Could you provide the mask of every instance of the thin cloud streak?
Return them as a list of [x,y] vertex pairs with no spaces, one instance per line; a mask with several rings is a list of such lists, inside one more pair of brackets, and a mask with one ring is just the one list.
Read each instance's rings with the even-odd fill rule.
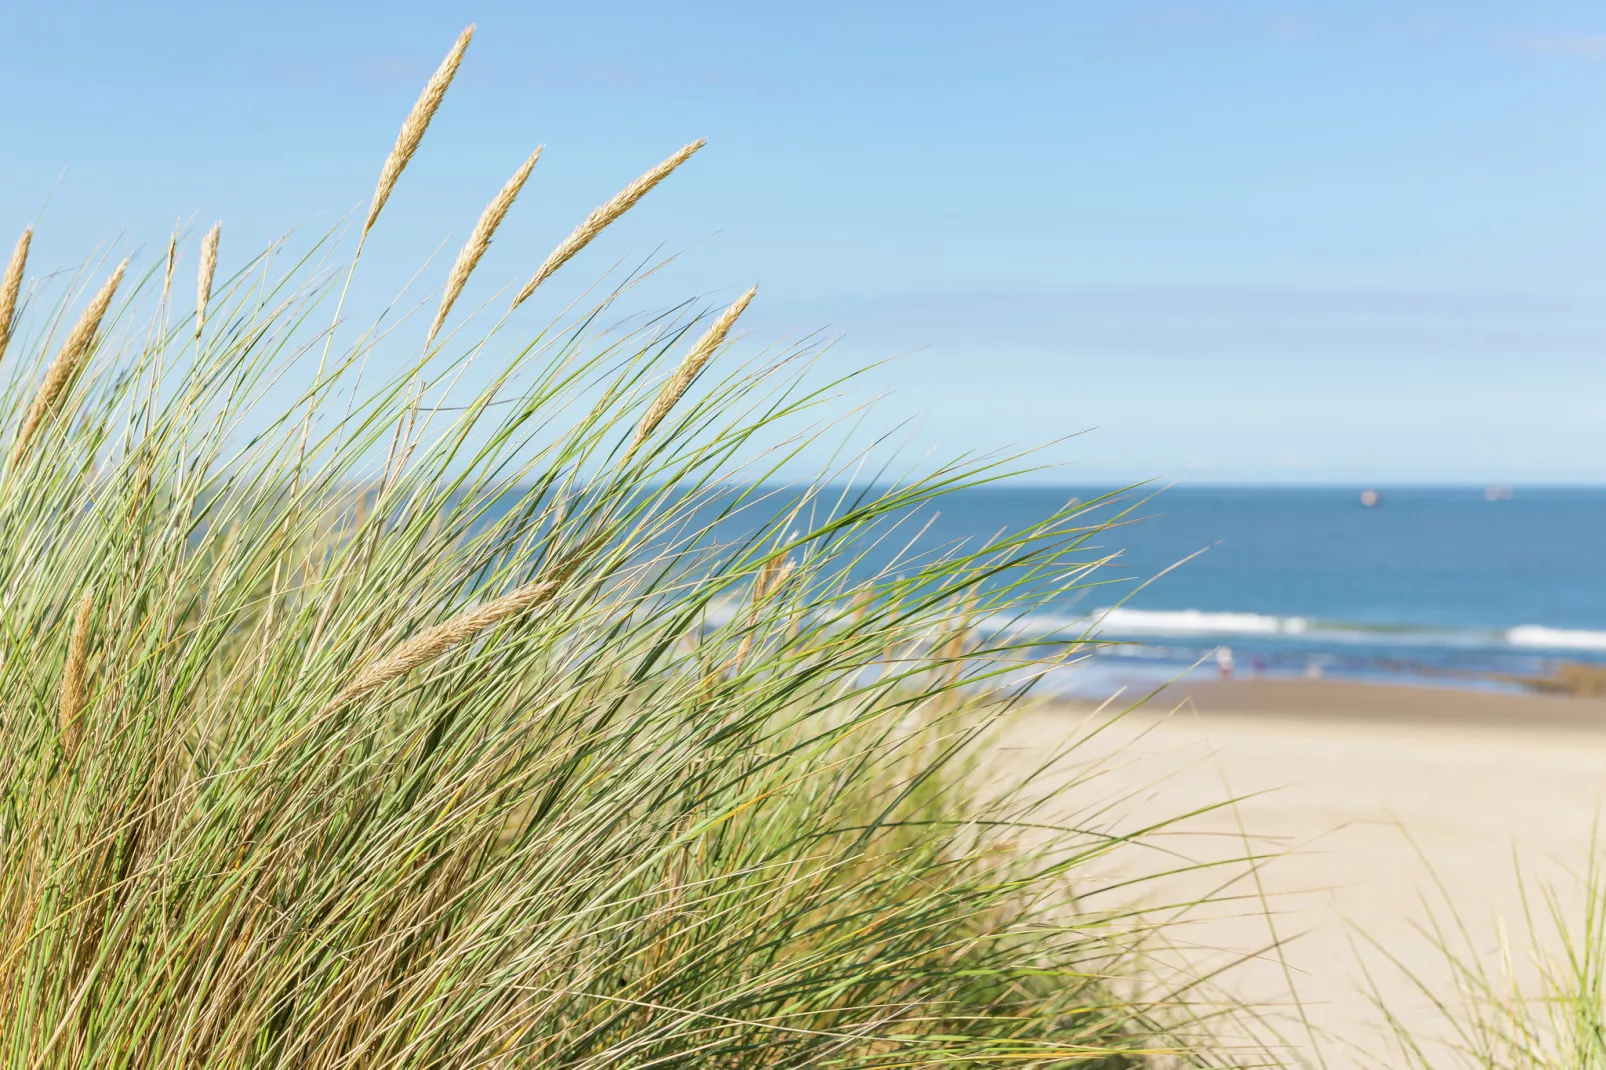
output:
[[782,307],[769,316],[791,330],[824,326],[856,345],[891,349],[963,347],[1162,357],[1357,358],[1399,356],[1454,359],[1522,358],[1527,361],[1593,359],[1606,355],[1606,310],[1566,300],[1516,294],[1177,286],[900,294]]

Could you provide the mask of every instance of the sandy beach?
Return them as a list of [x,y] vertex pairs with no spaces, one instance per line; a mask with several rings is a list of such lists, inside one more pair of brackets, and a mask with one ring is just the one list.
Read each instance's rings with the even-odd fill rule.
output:
[[[1044,780],[1043,790],[1060,787],[1067,814],[1117,798],[1124,828],[1238,800],[1183,821],[1156,840],[1163,850],[1120,854],[1114,876],[1168,869],[1182,859],[1223,862],[1250,854],[1274,855],[1255,875],[1243,862],[1159,881],[1142,893],[1155,903],[1215,892],[1243,898],[1199,910],[1181,935],[1194,959],[1221,964],[1252,955],[1222,975],[1225,991],[1266,1005],[1294,1049],[1329,1066],[1392,1065],[1360,964],[1369,963],[1373,984],[1412,1029],[1443,1032],[1429,1001],[1366,943],[1373,939],[1431,986],[1450,992],[1450,968],[1416,927],[1444,908],[1434,875],[1468,926],[1475,956],[1499,965],[1499,923],[1505,926],[1522,973],[1522,923],[1513,855],[1532,878],[1562,882],[1564,898],[1572,889],[1566,871],[1582,869],[1606,779],[1606,701],[1322,681],[1243,681],[1180,686],[1119,720],[1072,704],[1046,707],[1023,718],[1004,743],[1004,760],[1022,770],[1053,746],[1098,730]],[[1296,990],[1302,1013],[1290,1009],[1289,988]],[[1284,940],[1282,955],[1256,953]],[[1262,898],[1274,909],[1270,925],[1259,907]],[[1090,782],[1078,779],[1105,765]]]

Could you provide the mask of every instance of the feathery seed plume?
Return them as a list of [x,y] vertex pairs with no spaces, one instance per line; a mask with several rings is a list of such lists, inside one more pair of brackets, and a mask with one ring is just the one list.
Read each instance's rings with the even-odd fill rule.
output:
[[47,371],[41,384],[25,415],[8,461],[13,467],[19,462],[31,440],[66,388],[92,342],[129,263],[126,257],[117,267],[88,305],[70,331]]
[[460,646],[483,631],[511,617],[533,610],[551,599],[580,563],[582,555],[577,553],[545,579],[534,582],[424,631],[400,644],[386,656],[371,663],[331,700],[324,710],[329,712],[365,695]]
[[86,699],[85,677],[90,619],[93,606],[92,596],[87,593],[81,598],[75,614],[59,695],[58,712],[58,726],[63,749],[69,761],[75,756],[82,735],[80,719]]
[[362,238],[366,238],[394,188],[398,179],[416,151],[458,68],[476,27],[471,23],[463,31],[446,57],[427,83],[399,131],[397,139],[383,166],[362,231]]
[[553,250],[513,301],[513,309],[523,303],[545,279],[551,276],[609,225],[632,207],[655,186],[706,144],[706,140],[700,139],[685,146],[627,186],[611,199],[597,208]]
[[495,233],[527,180],[542,151],[539,145],[517,172],[511,177],[498,194],[485,208],[469,238],[460,251],[449,276],[438,311],[429,331],[426,348],[432,343],[468,279],[487,250]]
[[215,222],[206,235],[203,241],[197,284],[197,293],[195,335],[198,339],[201,335],[210,298],[217,264],[217,257],[221,226],[220,222]]
[[757,292],[756,284],[730,305],[696,343],[665,384],[638,425],[631,448],[635,448],[648,437],[691,385]]
[[27,258],[31,242],[32,228],[26,228],[18,239],[4,275],[0,280],[0,358],[3,358],[11,337]]

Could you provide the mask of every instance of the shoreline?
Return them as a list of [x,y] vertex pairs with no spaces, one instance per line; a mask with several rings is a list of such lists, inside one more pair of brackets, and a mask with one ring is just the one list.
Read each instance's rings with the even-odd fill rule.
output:
[[[1322,679],[1313,680],[1268,678],[1219,681],[1181,681],[1171,684],[1136,709],[1141,715],[1192,713],[1208,718],[1222,716],[1314,721],[1456,727],[1534,728],[1606,732],[1606,699],[1540,694],[1516,694],[1432,685],[1417,686]],[[1097,705],[1081,701],[1052,700],[1050,704],[1088,710]],[[1125,708],[1119,701],[1109,708]]]

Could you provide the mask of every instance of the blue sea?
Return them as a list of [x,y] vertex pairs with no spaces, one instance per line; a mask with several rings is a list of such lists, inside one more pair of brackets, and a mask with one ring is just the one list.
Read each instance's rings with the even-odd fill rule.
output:
[[[1102,577],[1116,582],[1079,592],[1046,613],[1045,632],[1084,620],[1113,643],[1052,681],[1057,690],[1103,696],[1120,685],[1141,687],[1189,673],[1219,673],[1220,648],[1228,648],[1234,676],[1315,676],[1516,690],[1512,678],[1548,675],[1559,661],[1606,661],[1606,489],[1482,488],[1379,488],[1375,505],[1362,504],[1362,488],[1176,488],[1127,491],[1119,508],[1132,507],[1123,524],[1099,535],[1097,545],[1120,555]],[[927,535],[934,542],[981,538],[1040,519],[1069,498],[1090,500],[1108,492],[1097,488],[994,487],[957,493],[944,499]]]

